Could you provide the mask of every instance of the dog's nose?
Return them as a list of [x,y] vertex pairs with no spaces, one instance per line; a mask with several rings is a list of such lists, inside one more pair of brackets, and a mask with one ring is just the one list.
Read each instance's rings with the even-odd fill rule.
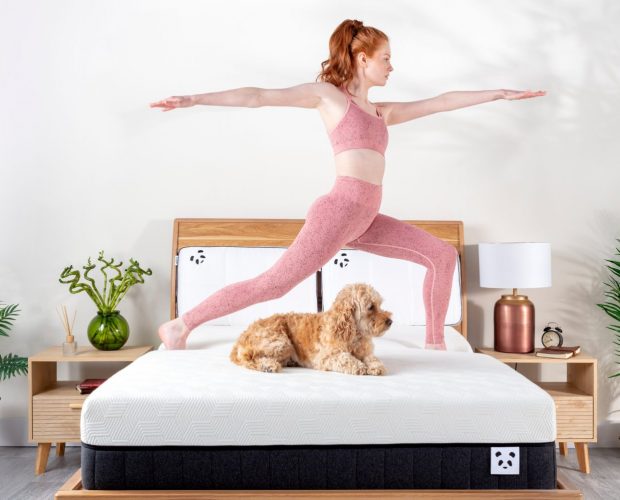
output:
[[391,326],[392,322],[392,319],[388,318],[386,321],[387,326]]

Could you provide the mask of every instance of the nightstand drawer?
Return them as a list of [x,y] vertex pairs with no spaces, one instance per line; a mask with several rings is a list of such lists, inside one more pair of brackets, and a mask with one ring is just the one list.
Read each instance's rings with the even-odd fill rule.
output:
[[582,397],[582,398],[570,400],[569,399],[559,400],[555,400],[556,408],[557,430],[557,439],[590,439],[594,437],[593,424],[593,397]]
[[33,439],[42,442],[50,442],[59,441],[63,442],[80,440],[80,419],[81,409],[85,396],[79,395],[67,397],[47,397],[43,394],[33,397]]

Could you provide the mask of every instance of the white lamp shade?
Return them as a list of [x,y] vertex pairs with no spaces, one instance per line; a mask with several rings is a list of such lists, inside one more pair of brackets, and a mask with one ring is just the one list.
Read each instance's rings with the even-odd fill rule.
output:
[[551,286],[551,252],[549,243],[523,242],[511,242],[507,243],[479,243],[479,270],[481,287],[496,288],[538,288]]

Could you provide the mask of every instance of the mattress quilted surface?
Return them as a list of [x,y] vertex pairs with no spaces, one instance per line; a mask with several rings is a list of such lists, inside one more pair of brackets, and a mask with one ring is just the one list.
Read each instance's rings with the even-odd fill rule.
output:
[[402,326],[391,329],[381,338],[374,339],[375,355],[384,362],[387,372],[385,376],[358,376],[294,367],[286,367],[279,373],[256,372],[233,364],[228,357],[233,344],[244,327],[205,327],[193,331],[185,351],[157,350],[146,354],[113,375],[85,400],[81,414],[81,439],[83,443],[106,446],[226,446],[430,443],[526,443],[547,442],[555,440],[555,406],[552,398],[535,384],[508,366],[487,355],[474,353],[465,339],[454,329],[446,327],[446,351],[423,350],[424,327]]

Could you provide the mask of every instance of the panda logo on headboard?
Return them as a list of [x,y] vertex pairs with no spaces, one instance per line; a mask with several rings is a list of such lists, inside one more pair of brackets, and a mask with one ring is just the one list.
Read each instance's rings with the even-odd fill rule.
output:
[[190,258],[190,262],[194,262],[196,265],[200,265],[204,262],[206,258],[204,254],[204,250],[200,249],[201,250],[197,250],[198,255],[192,255]]
[[[347,266],[349,262],[349,260],[346,252],[341,252],[339,256],[337,256],[334,260],[334,265],[339,266],[342,268]],[[339,259],[340,257],[340,261],[339,263]]]

